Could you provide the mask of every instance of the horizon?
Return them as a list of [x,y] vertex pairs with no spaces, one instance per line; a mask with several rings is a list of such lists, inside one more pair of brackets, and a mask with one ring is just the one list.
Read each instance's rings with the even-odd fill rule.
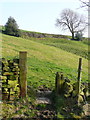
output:
[[[23,0],[21,3],[21,0],[16,1],[14,0],[13,1],[9,0],[8,1],[4,0],[1,3],[1,16],[0,14],[1,21],[1,25],[5,25],[9,17],[12,16],[16,21],[19,27],[19,29],[30,31],[43,33],[52,34],[59,34],[66,35],[70,35],[72,34],[68,31],[63,31],[57,27],[55,26],[56,20],[59,16],[63,9],[67,8],[71,9],[80,14],[82,14],[87,16],[87,11],[81,8],[80,7],[81,4],[79,0],[74,1],[70,0],[66,1],[68,0],[58,1],[60,0],[51,0],[47,1],[43,0],[41,3],[41,0],[34,0],[32,3],[32,0]],[[88,36],[87,29],[84,35],[85,36],[89,37]]]

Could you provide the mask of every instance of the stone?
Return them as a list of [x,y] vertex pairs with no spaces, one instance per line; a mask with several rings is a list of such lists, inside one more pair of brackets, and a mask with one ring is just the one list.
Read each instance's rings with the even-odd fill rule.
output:
[[89,105],[88,103],[84,105],[83,108],[84,113],[86,116],[90,116],[90,103]]
[[38,97],[36,100],[36,104],[51,104],[51,103],[50,99],[49,99],[45,97]]

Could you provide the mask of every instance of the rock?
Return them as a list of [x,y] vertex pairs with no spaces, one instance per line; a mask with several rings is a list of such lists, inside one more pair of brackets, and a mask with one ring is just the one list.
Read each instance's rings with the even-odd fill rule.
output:
[[36,100],[36,104],[51,104],[51,103],[50,99],[49,99],[45,97],[38,97]]
[[90,103],[89,105],[88,103],[84,105],[83,108],[84,113],[86,116],[90,116]]
[[79,102],[83,102],[84,99],[83,98],[80,94],[78,100]]
[[73,97],[77,96],[77,91],[73,90],[72,94],[72,98]]
[[68,97],[73,90],[73,85],[72,87],[71,83],[65,82],[64,87],[64,93],[67,94]]

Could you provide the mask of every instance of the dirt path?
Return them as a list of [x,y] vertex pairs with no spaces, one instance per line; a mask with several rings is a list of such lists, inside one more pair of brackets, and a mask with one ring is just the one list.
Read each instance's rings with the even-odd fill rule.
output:
[[50,100],[50,96],[52,92],[49,88],[43,86],[39,87],[39,89],[37,91],[37,96],[36,101],[38,113],[37,111],[37,118],[42,119],[46,118],[50,119],[51,118],[55,118],[56,114],[56,113],[53,107],[52,101]]

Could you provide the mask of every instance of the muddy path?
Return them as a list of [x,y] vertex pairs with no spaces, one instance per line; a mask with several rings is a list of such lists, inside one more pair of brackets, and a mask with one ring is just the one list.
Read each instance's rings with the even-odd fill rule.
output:
[[38,110],[37,115],[37,120],[38,118],[41,119],[45,119],[43,118],[48,119],[52,118],[55,119],[56,117],[56,112],[54,108],[54,104],[52,102],[51,98],[52,90],[44,86],[40,86],[36,92],[36,102],[37,106],[36,109]]

